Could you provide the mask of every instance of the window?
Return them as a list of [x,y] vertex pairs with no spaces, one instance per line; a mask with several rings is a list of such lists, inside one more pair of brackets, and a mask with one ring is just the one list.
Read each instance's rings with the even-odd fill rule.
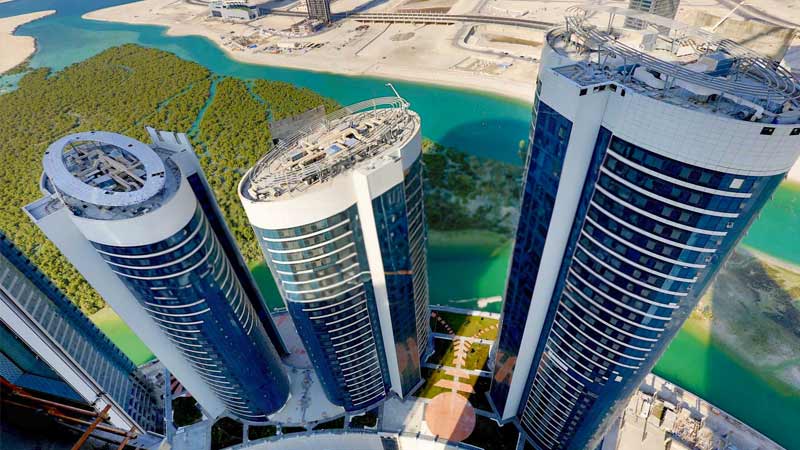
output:
[[773,127],[763,127],[760,133],[762,135],[773,135],[775,128]]

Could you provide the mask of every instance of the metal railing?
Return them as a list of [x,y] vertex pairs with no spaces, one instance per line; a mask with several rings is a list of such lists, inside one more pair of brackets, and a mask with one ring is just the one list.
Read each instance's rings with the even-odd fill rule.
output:
[[[562,38],[590,53],[598,53],[602,57],[622,58],[626,66],[639,65],[658,72],[666,77],[667,84],[677,79],[725,93],[741,97],[763,105],[791,102],[796,104],[800,98],[800,82],[789,71],[770,60],[734,42],[699,29],[683,25],[675,28],[674,33],[687,33],[674,39],[675,43],[688,43],[696,53],[723,51],[736,60],[735,77],[723,78],[692,70],[682,65],[660,59],[620,42],[610,30],[606,31],[587,21],[590,10],[584,7],[572,7],[567,10],[566,27],[553,30],[547,35],[548,41]],[[648,14],[636,13],[635,18],[661,26],[665,19],[652,17]],[[610,9],[611,20],[615,14],[625,15],[631,13],[624,9]],[[694,38],[701,41],[700,46],[694,42]],[[580,39],[570,39],[576,36]]]
[[[261,199],[280,196],[285,193],[299,190],[306,186],[322,182],[333,177],[356,164],[376,155],[403,136],[410,126],[414,124],[413,114],[408,111],[409,102],[400,97],[381,97],[356,103],[342,108],[320,119],[300,128],[282,140],[257,162],[248,175],[249,192],[254,198]],[[371,116],[376,119],[365,140],[359,141],[350,147],[344,148],[330,157],[325,157],[302,167],[295,167],[290,160],[290,153],[304,138],[330,132],[349,117],[353,116],[353,124],[360,120],[367,120]]]

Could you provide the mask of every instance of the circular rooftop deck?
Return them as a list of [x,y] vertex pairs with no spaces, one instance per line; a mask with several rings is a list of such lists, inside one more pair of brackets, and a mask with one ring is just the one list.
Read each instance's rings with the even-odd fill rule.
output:
[[159,193],[165,185],[165,164],[154,150],[147,145],[135,139],[115,133],[98,131],[92,131],[68,135],[56,141],[48,147],[43,160],[45,174],[60,193],[89,204],[102,207],[123,207],[142,203]]

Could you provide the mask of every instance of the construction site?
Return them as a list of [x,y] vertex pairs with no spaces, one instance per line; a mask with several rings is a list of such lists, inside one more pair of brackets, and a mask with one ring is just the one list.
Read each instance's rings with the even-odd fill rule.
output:
[[[454,87],[480,90],[528,101],[533,99],[532,83],[538,71],[538,59],[547,29],[561,23],[568,7],[584,3],[579,1],[558,2],[542,0],[347,0],[323,1],[288,0],[223,2],[202,0],[145,0],[92,12],[84,17],[97,20],[167,26],[171,35],[201,35],[214,41],[237,60],[257,64],[443,84]],[[800,12],[777,0],[766,0],[760,10],[746,5],[737,8],[735,2],[719,1],[684,0],[676,11],[677,19],[742,43],[789,66],[800,66],[800,58],[791,48],[796,48],[795,29],[800,20]],[[614,6],[629,6],[628,0],[602,2]]]

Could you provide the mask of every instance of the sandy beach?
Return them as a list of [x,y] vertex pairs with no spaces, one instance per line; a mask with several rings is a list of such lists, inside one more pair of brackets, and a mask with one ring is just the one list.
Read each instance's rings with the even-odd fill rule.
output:
[[[231,35],[253,35],[253,26],[268,28],[283,28],[296,19],[283,17],[270,17],[257,20],[252,25],[208,19],[206,7],[173,0],[144,0],[86,13],[83,17],[93,20],[166,26],[170,36],[196,35],[208,38],[234,59],[248,63],[357,76],[368,76],[426,83],[486,92],[531,103],[533,99],[535,78],[539,66],[535,62],[517,61],[500,74],[489,74],[459,69],[458,65],[476,54],[453,45],[450,39],[436,39],[444,32],[456,36],[460,31],[457,26],[449,27],[421,26],[408,24],[373,24],[366,33],[359,35],[355,28],[362,24],[351,21],[309,38],[305,41],[328,42],[324,47],[301,54],[275,54],[238,48],[231,43]],[[501,59],[486,56],[485,60],[499,64]],[[413,36],[404,42],[397,42],[397,36]]]
[[17,27],[24,24],[55,13],[55,10],[48,10],[4,18],[0,18],[0,50],[0,74],[9,70],[26,60],[35,50],[35,39],[27,36],[14,36],[13,34]]
[[800,183],[800,160],[795,163],[795,164],[790,170],[787,177],[787,179],[796,183]]

